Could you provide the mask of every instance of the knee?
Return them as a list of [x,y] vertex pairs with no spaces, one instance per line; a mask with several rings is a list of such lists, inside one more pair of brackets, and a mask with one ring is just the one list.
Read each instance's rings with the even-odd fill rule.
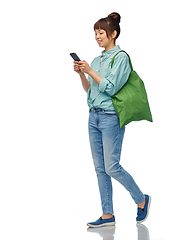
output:
[[106,174],[110,176],[111,177],[113,177],[113,171],[112,170],[108,168],[107,170],[106,168]]
[[104,168],[99,167],[95,167],[95,171],[97,176],[104,174],[106,174],[106,172]]
[[111,176],[109,177],[114,177],[115,169],[114,167],[108,166],[107,165],[106,170],[107,175]]
[[116,178],[117,175],[121,176],[122,171],[122,167],[118,164],[117,164],[113,166],[107,166],[106,169],[106,173],[111,177]]

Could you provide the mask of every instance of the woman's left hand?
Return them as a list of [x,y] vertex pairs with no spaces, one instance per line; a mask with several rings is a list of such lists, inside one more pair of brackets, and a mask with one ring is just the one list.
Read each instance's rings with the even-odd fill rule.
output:
[[91,69],[88,63],[84,60],[83,61],[79,61],[78,64],[79,64],[79,68],[80,68],[82,72],[89,74],[91,70]]

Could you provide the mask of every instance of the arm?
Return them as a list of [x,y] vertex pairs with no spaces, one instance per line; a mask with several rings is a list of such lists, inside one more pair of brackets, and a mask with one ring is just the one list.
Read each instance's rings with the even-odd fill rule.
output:
[[84,72],[86,73],[97,83],[98,87],[100,83],[102,79],[103,78],[99,76],[96,72],[92,70],[86,61],[80,61],[79,63],[79,67],[83,73]]
[[99,85],[99,89],[102,93],[104,92],[110,96],[112,96],[120,90],[124,85],[127,81],[129,77],[131,70],[129,62],[129,59],[125,53],[121,53],[117,55],[115,59],[114,64],[109,75],[101,80],[100,84]]
[[74,65],[75,63],[74,67],[74,71],[76,71],[79,75],[81,79],[82,83],[82,85],[85,91],[88,92],[88,90],[90,86],[90,84],[86,77],[84,73],[80,70],[79,65],[77,61],[74,61]]
[[88,90],[90,86],[90,84],[86,77],[84,73],[83,72],[79,74],[82,82],[82,85],[85,91],[88,92]]
[[99,87],[100,92],[108,94],[110,96],[112,96],[120,90],[124,85],[128,79],[130,74],[131,70],[128,57],[125,53],[119,53],[115,58],[114,64],[109,75],[107,77],[103,78],[99,76],[96,72],[92,70],[86,61],[80,61],[79,64],[81,71],[86,73],[96,82]]
[[89,75],[97,84],[99,86],[100,83],[102,79],[103,78],[99,76],[96,72],[91,69],[90,70],[88,73]]

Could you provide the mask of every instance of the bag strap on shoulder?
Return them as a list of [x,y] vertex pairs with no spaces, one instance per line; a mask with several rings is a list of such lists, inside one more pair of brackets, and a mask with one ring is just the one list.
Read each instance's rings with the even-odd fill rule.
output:
[[117,52],[112,59],[111,64],[111,69],[114,63],[114,60],[118,53],[119,54],[121,52],[127,53],[126,54],[128,56],[131,69],[132,72],[133,70],[133,69],[131,61],[130,56],[127,54],[128,53],[123,50],[122,50],[118,52]]

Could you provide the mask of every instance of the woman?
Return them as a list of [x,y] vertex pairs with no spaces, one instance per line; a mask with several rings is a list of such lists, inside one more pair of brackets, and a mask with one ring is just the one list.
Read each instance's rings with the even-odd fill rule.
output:
[[[128,79],[131,70],[128,57],[124,52],[120,52],[115,58],[113,67],[111,69],[111,61],[115,54],[121,50],[119,46],[116,46],[116,40],[120,34],[120,15],[117,13],[111,13],[108,17],[101,19],[95,23],[94,28],[95,34],[95,38],[99,46],[105,49],[102,53],[102,55],[94,59],[90,67],[86,61],[74,61],[74,69],[80,76],[84,90],[87,92],[87,100],[90,111],[89,120],[89,135],[92,155],[97,176],[101,200],[103,214],[98,220],[87,224],[90,227],[99,227],[107,225],[115,225],[115,218],[113,214],[112,187],[111,177],[115,179],[127,189],[138,207],[138,214],[136,219],[139,224],[147,218],[151,201],[151,197],[143,194],[130,174],[119,164],[123,139],[125,130],[125,127],[121,128],[120,129],[118,116],[117,116],[112,103],[111,96],[112,96],[121,89]],[[88,80],[86,77],[84,73],[88,73]]]

